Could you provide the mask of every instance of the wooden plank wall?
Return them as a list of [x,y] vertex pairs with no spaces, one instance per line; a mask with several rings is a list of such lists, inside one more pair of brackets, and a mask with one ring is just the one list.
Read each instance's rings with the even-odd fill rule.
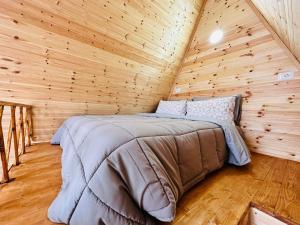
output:
[[150,1],[146,0],[109,0],[105,1],[91,0],[0,0],[0,99],[29,104],[34,106],[34,140],[39,141],[47,141],[62,121],[69,116],[79,114],[107,114],[145,112],[151,111],[160,99],[168,96],[174,78],[174,74],[182,58],[200,8],[203,0]]
[[[241,125],[246,135],[246,142],[252,151],[300,161],[300,150],[299,146],[300,134],[300,74],[298,65],[288,57],[285,50],[273,37],[249,6],[244,0],[208,0],[189,49],[185,55],[182,67],[178,74],[169,99],[189,99],[195,96],[223,96],[241,93],[244,99]],[[213,45],[208,42],[210,34],[217,28],[221,28],[224,32],[224,38],[220,43]],[[287,81],[277,81],[278,72],[291,71],[295,72],[295,80]]]
[[300,0],[282,0],[278,1],[272,0],[252,0],[252,1],[260,11],[274,29],[284,42],[294,54],[297,58],[299,62],[300,60],[300,4]]

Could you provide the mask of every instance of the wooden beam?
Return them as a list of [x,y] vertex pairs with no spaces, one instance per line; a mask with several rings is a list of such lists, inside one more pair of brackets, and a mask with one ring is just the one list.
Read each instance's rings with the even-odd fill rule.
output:
[[4,107],[2,104],[0,107],[0,151],[2,167],[3,175],[3,182],[7,182],[9,181],[8,168],[8,164],[6,159],[5,148],[3,132],[2,125],[2,118]]
[[256,15],[261,22],[265,27],[271,34],[274,39],[277,43],[284,51],[287,55],[293,62],[297,68],[298,69],[300,70],[300,63],[294,55],[281,39],[268,22],[253,3],[251,0],[245,0],[249,6]]
[[11,106],[11,117],[12,127],[12,131],[14,142],[15,161],[15,165],[19,165],[19,160],[18,145],[17,136],[16,123],[15,112],[16,106]]
[[172,87],[169,94],[168,98],[169,100],[171,96],[175,87],[176,79],[178,74],[181,72],[183,65],[185,57],[187,54],[189,50],[193,40],[193,38],[195,34],[199,23],[203,14],[207,1],[208,0],[203,0],[203,2],[201,6],[200,10],[195,22],[192,32],[191,32],[189,40],[187,45],[185,49],[185,51],[180,61],[179,67],[175,73],[174,80],[172,86]]

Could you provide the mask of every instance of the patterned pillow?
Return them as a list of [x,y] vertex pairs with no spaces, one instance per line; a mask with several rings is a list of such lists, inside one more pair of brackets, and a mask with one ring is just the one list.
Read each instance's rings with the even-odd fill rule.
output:
[[233,97],[214,98],[206,100],[198,101],[188,101],[187,104],[187,116],[189,117],[193,117],[202,118],[206,120],[215,121],[226,121],[226,122],[235,120],[234,119],[235,99],[234,95]]
[[156,113],[164,114],[181,115],[185,115],[186,113],[186,100],[174,101],[168,101],[160,100],[159,104],[157,108]]
[[[236,125],[239,125],[241,120],[242,106],[242,95],[240,94],[236,94],[238,95],[228,96],[225,97],[235,97],[235,108],[233,114],[234,112],[234,121]],[[192,101],[201,101],[210,99],[214,97],[198,96],[200,97],[194,97],[193,96]],[[223,97],[225,96],[221,97],[217,97],[219,96],[213,98],[225,98]]]

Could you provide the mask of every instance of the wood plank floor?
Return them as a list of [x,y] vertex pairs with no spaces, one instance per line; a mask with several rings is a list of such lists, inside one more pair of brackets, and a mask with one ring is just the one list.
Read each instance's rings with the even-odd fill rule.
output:
[[[181,200],[178,207],[177,216],[174,222],[168,224],[179,225],[226,225],[237,224],[243,214],[251,201],[263,207],[273,213],[284,217],[292,221],[300,224],[300,163],[275,158],[257,154],[253,154],[253,163],[249,166],[240,168],[231,166],[227,166],[207,177],[207,179],[200,183],[185,195]],[[0,225],[52,224],[47,218],[47,209],[60,187],[61,182],[60,173],[60,159],[61,151],[58,146],[52,146],[48,144],[39,144],[30,148],[27,154],[21,157],[21,165],[12,169],[11,176],[16,179],[8,184],[0,185]]]

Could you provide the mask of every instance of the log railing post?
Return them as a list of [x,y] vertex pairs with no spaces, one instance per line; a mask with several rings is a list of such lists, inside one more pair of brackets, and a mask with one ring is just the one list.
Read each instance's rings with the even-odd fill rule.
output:
[[19,165],[19,161],[18,144],[17,136],[16,123],[15,112],[16,106],[11,106],[11,117],[12,127],[12,131],[14,142],[15,161],[15,165]]
[[6,144],[7,148],[6,152],[7,162],[9,159],[11,146],[12,132],[12,123],[10,119],[10,123],[7,137],[7,146]]
[[2,126],[2,117],[4,109],[4,107],[2,104],[0,107],[0,151],[2,167],[3,175],[3,182],[8,182],[9,180],[8,169],[8,165],[6,157],[5,149],[4,138]]
[[23,108],[24,107],[20,106],[20,116],[19,114],[20,118],[19,121],[20,125],[20,129],[21,141],[22,154],[26,153],[25,152],[25,138],[24,123],[23,112]]
[[30,112],[28,111],[30,111],[29,107],[26,107],[26,113],[25,117],[26,129],[27,139],[28,143],[27,141],[27,146],[30,146],[31,144],[31,134],[30,127],[29,116]]
[[32,107],[31,106],[29,112],[30,112],[29,116],[30,126],[30,136],[32,141],[33,137],[33,118]]
[[32,114],[31,107],[26,107],[26,115],[27,117],[26,121],[27,127],[28,143],[29,147],[31,145],[32,135],[33,137],[32,121]]

